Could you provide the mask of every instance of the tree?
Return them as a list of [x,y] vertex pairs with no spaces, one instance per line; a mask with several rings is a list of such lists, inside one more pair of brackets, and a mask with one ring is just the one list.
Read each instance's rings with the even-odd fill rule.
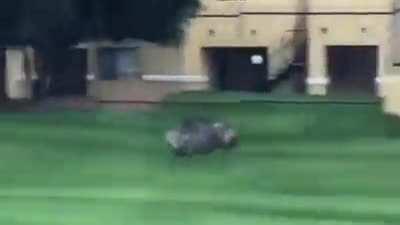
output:
[[154,42],[167,43],[177,43],[182,37],[184,23],[194,16],[200,4],[198,0],[74,0],[5,0],[0,5],[0,44],[4,46],[11,45],[29,45],[35,48],[55,49],[68,47],[82,40],[94,40],[101,39],[120,40],[125,38],[140,39]]
[[57,66],[57,56],[70,47],[82,41],[95,40],[113,40],[117,41],[126,38],[143,40],[161,43],[179,43],[182,37],[184,24],[195,15],[200,5],[200,0],[4,0],[0,5],[0,46],[31,46],[40,54],[47,65],[44,69],[46,74],[51,74]]

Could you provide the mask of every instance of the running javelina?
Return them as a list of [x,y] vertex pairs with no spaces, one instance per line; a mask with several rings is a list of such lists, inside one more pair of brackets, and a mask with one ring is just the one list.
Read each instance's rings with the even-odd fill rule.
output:
[[166,135],[166,140],[173,149],[175,154],[178,156],[190,156],[196,154],[206,154],[211,153],[219,149],[231,149],[237,144],[238,138],[237,134],[230,126],[225,123],[212,121],[205,119],[190,119],[185,121],[179,128],[168,131]]

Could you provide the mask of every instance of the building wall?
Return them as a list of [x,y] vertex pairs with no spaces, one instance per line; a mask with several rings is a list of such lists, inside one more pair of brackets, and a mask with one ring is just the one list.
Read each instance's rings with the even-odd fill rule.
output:
[[239,17],[200,17],[195,20],[189,30],[187,39],[184,46],[185,72],[191,74],[208,74],[207,67],[207,60],[202,51],[205,48],[220,47],[263,47],[268,48],[268,57],[270,61],[269,68],[270,73],[275,74],[279,72],[292,61],[296,46],[305,40],[302,22],[304,16],[292,15],[243,15]]
[[[207,76],[209,75],[207,60],[202,49],[212,47],[263,47],[268,48],[270,71],[272,73],[277,73],[284,69],[292,60],[294,53],[294,47],[293,43],[299,43],[305,40],[304,32],[294,32],[294,30],[300,30],[305,28],[302,24],[303,16],[289,15],[246,15],[239,17],[218,17],[214,18],[204,17],[200,17],[193,20],[187,30],[187,36],[183,44],[178,47],[170,47],[147,44],[143,47],[141,47],[137,55],[139,59],[141,67],[141,71],[143,75],[184,75]],[[123,86],[126,91],[126,95],[131,97],[122,97],[123,93],[117,95],[113,93],[113,100],[118,100],[117,96],[122,96],[118,99],[140,99],[138,90],[143,90],[143,88],[138,88],[138,84],[151,88],[152,83],[154,86],[153,90],[159,90],[162,94],[166,90],[190,90],[209,89],[211,85],[204,85],[204,82],[190,84],[186,82],[171,84],[166,82],[148,81],[143,81],[137,80],[134,82],[126,81]],[[99,90],[99,86],[103,86],[101,93],[105,93],[107,88],[103,87],[106,82],[97,81],[91,81],[89,86],[93,86],[91,95],[100,99],[104,99],[105,94],[97,94],[95,90]],[[117,81],[107,82],[110,91],[120,89],[115,86],[122,87]],[[215,35],[210,35],[210,30],[214,30]],[[264,24],[273,24],[272,28]],[[155,94],[154,99],[160,99]],[[255,30],[256,34],[251,33]],[[130,87],[126,86],[130,83]]]
[[[184,44],[179,47],[168,47],[153,45],[147,45],[142,48],[139,55],[144,74],[186,74],[207,75],[207,61],[201,50],[206,47],[269,47],[270,72],[278,71],[286,63],[291,60],[295,45],[304,40],[306,34],[300,30],[305,29],[305,21],[312,20],[307,24],[313,31],[322,25],[328,26],[335,30],[327,36],[333,40],[338,37],[337,42],[344,40],[350,44],[352,38],[354,43],[358,40],[364,41],[366,36],[370,39],[378,39],[384,36],[389,36],[391,29],[391,16],[369,16],[357,17],[337,15],[323,16],[308,16],[307,20],[301,13],[309,12],[313,13],[362,12],[389,13],[393,11],[394,0],[335,0],[329,1],[310,0],[203,0],[204,7],[197,18],[193,19],[187,29],[187,35]],[[370,29],[368,35],[360,36],[358,27],[366,26]],[[340,27],[335,25],[336,17],[342,21]],[[379,32],[383,32],[377,37],[372,37]],[[324,22],[317,23],[320,18]],[[381,21],[385,24],[382,29]],[[314,40],[320,43],[321,40]],[[256,30],[256,34],[251,32]],[[378,42],[374,40],[370,42]]]
[[[202,49],[216,47],[268,47],[269,71],[273,76],[283,70],[293,59],[294,52],[299,45],[308,42],[308,90],[310,94],[325,94],[329,80],[327,76],[327,67],[326,46],[333,45],[375,45],[379,47],[379,56],[378,63],[379,67],[377,83],[379,87],[379,94],[385,98],[388,111],[400,110],[400,94],[396,87],[400,84],[400,67],[394,67],[393,63],[400,62],[400,54],[398,54],[400,47],[400,18],[397,13],[398,21],[392,13],[398,8],[400,0],[334,0],[328,1],[314,0],[203,0],[204,7],[197,18],[193,19],[187,29],[187,33],[184,43],[179,47],[145,46],[140,52],[139,57],[141,62],[143,74],[188,75],[209,75],[207,57]],[[160,89],[164,84],[169,91],[169,84],[146,82],[145,87],[152,85]],[[327,32],[321,32],[323,28],[327,28]]]
[[[260,1],[255,0],[243,1],[227,1],[209,0],[204,2],[205,6],[199,17],[193,21],[187,32],[188,34],[184,49],[185,67],[185,72],[193,74],[207,74],[207,61],[205,57],[202,53],[202,48],[207,47],[263,47],[268,48],[269,52],[270,67],[269,71],[273,74],[277,73],[292,60],[295,47],[305,39],[304,32],[300,31],[305,28],[304,24],[305,19],[304,15],[297,15],[292,13],[297,12],[304,12],[306,6],[303,1],[284,0]],[[273,14],[273,12],[278,13],[288,13],[286,14]]]
[[[390,44],[394,21],[391,13],[394,9],[394,0],[356,0],[352,1],[344,0],[323,1],[319,0],[258,0],[236,1],[206,0],[204,9],[188,29],[188,36],[184,47],[185,71],[191,74],[207,74],[207,62],[201,51],[203,47],[232,47],[247,46],[268,47],[271,62],[269,71],[273,73],[278,72],[281,67],[290,60],[296,45],[304,39],[304,33],[300,31],[305,28],[305,22],[311,34],[310,39],[313,44],[311,51],[317,51],[318,45],[331,44],[373,44],[382,46],[383,54],[391,59],[385,62],[393,61],[391,54],[387,49],[391,49]],[[316,34],[321,27],[329,27],[331,32],[323,37]],[[334,15],[334,13],[365,13],[365,16],[349,15]],[[313,13],[324,13],[332,15],[311,15],[304,17],[304,12]],[[365,34],[360,34],[361,27],[366,27],[369,31]],[[382,15],[366,15],[368,13],[378,13]],[[322,72],[323,68],[313,68]],[[252,34],[253,29],[258,33],[256,35]],[[386,65],[386,70],[393,69]]]
[[140,66],[140,70],[141,70],[143,74],[169,74],[173,75],[178,74],[183,74],[183,68],[182,53],[181,48],[177,47],[162,46],[158,45],[149,44],[144,47],[138,49],[138,58]]
[[309,7],[311,12],[387,12],[393,11],[394,6],[397,0],[350,0],[352,1],[346,0],[333,0],[329,1],[317,0],[308,0]]
[[100,101],[105,102],[160,102],[168,95],[184,91],[203,90],[208,87],[207,83],[202,82],[194,83],[172,82],[149,81],[139,80],[127,80],[105,81],[92,81],[89,86],[88,95]]
[[[343,45],[353,46],[372,45],[379,47],[378,68],[378,77],[384,77],[388,72],[392,70],[393,59],[391,57],[391,52],[390,41],[392,29],[392,22],[393,16],[390,14],[383,14],[381,15],[312,15],[308,17],[309,40],[309,57],[308,61],[309,67],[308,81],[309,85],[309,92],[313,94],[325,94],[326,90],[325,86],[329,83],[329,78],[327,74],[327,59],[326,46]],[[326,28],[326,32],[322,31]]]

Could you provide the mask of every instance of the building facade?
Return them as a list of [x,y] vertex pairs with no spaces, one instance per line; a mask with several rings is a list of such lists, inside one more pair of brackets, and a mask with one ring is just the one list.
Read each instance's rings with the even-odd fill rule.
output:
[[[349,88],[359,87],[365,91],[381,96],[386,95],[390,86],[397,82],[397,77],[399,73],[396,46],[397,39],[396,24],[397,9],[395,0],[336,0],[330,1],[308,0],[205,0],[202,11],[188,26],[185,42],[179,47],[162,47],[154,45],[142,45],[137,51],[138,65],[143,76],[139,80],[133,79],[128,82],[122,81],[111,81],[116,85],[121,85],[125,88],[110,88],[110,81],[92,81],[94,96],[101,92],[102,97],[114,95],[107,93],[107,89],[116,89],[122,92],[117,99],[143,100],[141,88],[164,86],[166,90],[182,90],[216,88],[231,90],[258,90],[256,83],[272,81],[293,65],[302,66],[304,83],[307,93],[317,95],[326,95],[330,89],[346,92],[346,83]],[[245,72],[255,77],[232,81]],[[129,96],[124,89],[136,89]],[[130,84],[134,88],[127,88]]]
[[203,6],[197,17],[187,24],[185,41],[178,47],[169,47],[135,41],[117,44],[95,43],[84,46],[87,51],[88,95],[102,101],[159,101],[168,94],[181,91],[214,89],[240,91],[253,91],[268,92],[273,91],[275,81],[286,75],[294,83],[293,88],[314,95],[325,95],[331,93],[347,93],[360,92],[384,97],[387,111],[400,113],[400,69],[399,65],[400,59],[400,20],[397,0],[333,0],[329,1],[315,0],[203,0]]

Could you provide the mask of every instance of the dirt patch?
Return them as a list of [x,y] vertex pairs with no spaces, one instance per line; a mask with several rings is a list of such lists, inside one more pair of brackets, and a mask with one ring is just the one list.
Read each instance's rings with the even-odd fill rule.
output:
[[0,104],[0,111],[7,112],[41,112],[64,111],[79,111],[86,112],[98,110],[108,110],[121,112],[136,111],[151,111],[157,108],[158,104],[146,103],[105,103],[99,102],[94,99],[87,97],[48,97],[50,98],[43,99],[39,101],[27,101],[23,100],[19,101],[6,101]]

